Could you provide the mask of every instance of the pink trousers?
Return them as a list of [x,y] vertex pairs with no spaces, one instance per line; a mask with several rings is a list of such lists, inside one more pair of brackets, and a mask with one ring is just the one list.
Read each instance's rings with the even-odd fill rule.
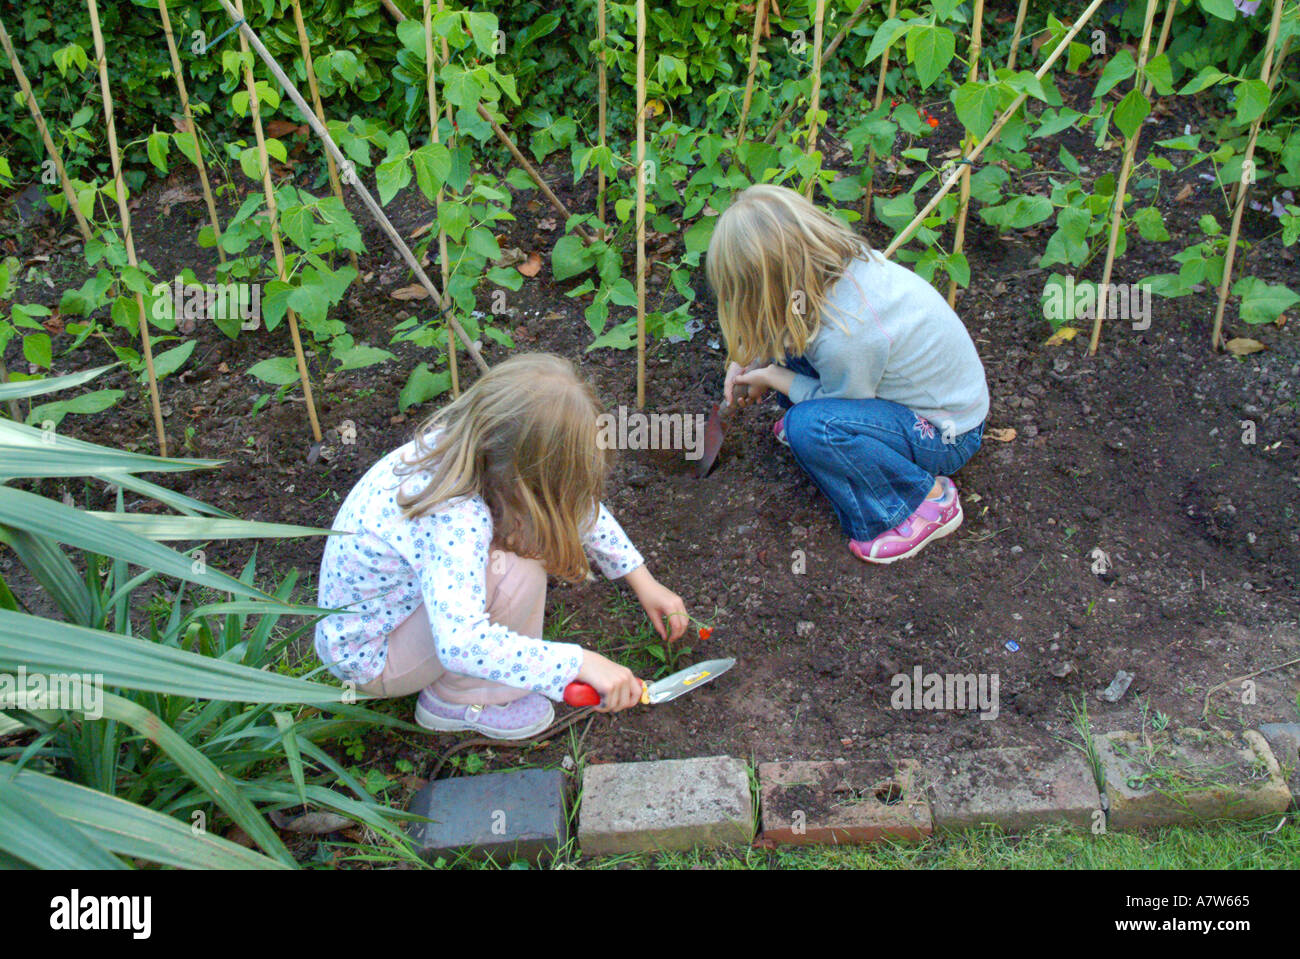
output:
[[[499,705],[527,696],[528,690],[447,671],[438,659],[435,642],[425,607],[421,605],[389,634],[385,669],[379,677],[359,687],[362,692],[384,698],[402,697],[432,686],[432,693],[446,703]],[[546,570],[539,561],[520,557],[513,553],[493,549],[486,577],[487,611],[490,621],[526,636],[541,639],[547,586]]]

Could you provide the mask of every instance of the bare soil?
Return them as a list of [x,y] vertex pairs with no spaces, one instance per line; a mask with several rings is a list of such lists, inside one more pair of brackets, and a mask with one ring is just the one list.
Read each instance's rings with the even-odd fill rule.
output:
[[[1269,669],[1300,656],[1300,536],[1297,532],[1300,358],[1294,325],[1246,328],[1229,305],[1226,334],[1255,336],[1267,350],[1240,359],[1209,349],[1215,290],[1155,304],[1150,330],[1108,321],[1097,356],[1086,356],[1087,333],[1052,347],[1038,300],[1046,274],[1033,266],[1051,228],[1000,235],[972,214],[967,243],[974,281],[956,302],[985,363],[992,395],[989,427],[1017,431],[1010,442],[991,440],[956,477],[965,506],[965,526],[911,561],[876,568],[851,557],[828,505],[770,432],[774,405],[738,412],[713,475],[701,481],[679,452],[626,452],[610,476],[607,502],[646,555],[652,569],[714,632],[682,661],[733,655],[739,662],[727,676],[669,705],[595,718],[582,739],[589,761],[642,760],[725,753],[756,760],[940,756],[954,750],[1071,740],[1075,705],[1084,701],[1097,732],[1140,725],[1139,702],[1181,724],[1200,725],[1209,687],[1256,671],[1253,702],[1236,683],[1212,697],[1209,718],[1226,727],[1296,719],[1300,668]],[[432,404],[399,417],[396,397],[420,354],[403,344],[394,363],[339,375],[311,362],[323,426],[356,423],[355,444],[333,443],[311,463],[306,412],[297,394],[253,412],[254,397],[268,389],[243,372],[260,359],[289,353],[287,330],[248,332],[234,342],[205,325],[189,368],[162,384],[172,449],[228,461],[220,470],[171,475],[162,481],[244,518],[327,526],[348,489],[377,457],[405,441]],[[635,355],[584,349],[591,338],[577,300],[544,269],[508,299],[517,349],[552,351],[575,359],[611,407],[635,402]],[[721,391],[724,362],[702,272],[696,283],[705,330],[681,345],[651,344],[647,409],[706,413]],[[1159,200],[1172,243],[1133,242],[1115,268],[1115,283],[1178,269],[1169,257],[1200,236],[1195,220],[1206,211],[1227,222],[1220,188],[1197,177],[1198,171],[1164,177]],[[338,313],[358,340],[386,347],[392,327],[414,307],[389,296],[410,277],[356,203],[366,240],[362,282]],[[187,266],[210,280],[216,259],[193,242],[204,215],[202,203],[181,203],[164,216],[161,182],[145,191],[135,211],[136,245],[163,278]],[[1001,703],[995,722],[966,713],[892,709],[891,677],[920,665],[925,672],[999,674]],[[614,587],[603,582],[552,590],[550,618],[589,644],[622,645],[644,622],[634,604],[612,602]],[[88,440],[154,451],[147,400],[128,374],[115,372],[93,385],[127,389],[127,399],[105,414],[67,419],[61,429]],[[19,299],[51,301],[85,274],[77,248],[57,245],[68,230],[43,220],[22,228],[18,256],[48,255],[53,288],[29,282]],[[1282,248],[1275,219],[1248,210],[1236,273],[1297,284],[1296,248]],[[541,222],[553,215],[531,192],[520,195],[501,245],[547,254],[558,235]],[[259,565],[282,572],[295,566],[313,586],[323,543],[309,539],[261,544]],[[375,733],[365,763],[411,759],[423,775],[451,737],[431,737],[425,745]],[[557,763],[571,746],[563,735],[539,751],[491,751],[489,764]],[[406,236],[430,217],[422,197],[408,192],[389,211]],[[1097,171],[1119,167],[1119,148],[1099,155],[1084,133],[1070,132],[1065,143]],[[558,163],[547,174],[572,209],[594,208],[591,181],[574,188]],[[1164,114],[1143,130],[1147,142],[1176,135],[1199,117],[1182,101],[1186,116]],[[108,349],[93,344],[57,361],[58,373],[111,361]],[[1130,690],[1115,706],[1095,698],[1120,668],[1137,674]],[[248,543],[210,548],[209,562],[235,571],[249,555]],[[42,490],[103,509],[100,491],[49,482]],[[863,231],[880,248],[892,238],[887,228],[868,224]],[[934,104],[942,135],[956,125],[945,105]],[[633,649],[630,660],[650,676],[655,660]],[[1018,178],[1046,190],[1039,164]],[[667,282],[658,269],[650,278],[652,300]],[[1055,168],[1056,140],[1037,154]],[[1246,420],[1255,425],[1256,442],[1242,443]],[[15,370],[23,360],[13,345],[5,360]],[[487,342],[489,363],[509,352]],[[1100,280],[1100,256],[1084,273]]]

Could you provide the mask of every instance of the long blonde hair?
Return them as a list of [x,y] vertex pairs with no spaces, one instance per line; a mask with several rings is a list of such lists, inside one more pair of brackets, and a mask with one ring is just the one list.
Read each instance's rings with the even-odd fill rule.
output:
[[824,321],[828,290],[854,260],[865,257],[871,251],[866,242],[843,223],[819,209],[798,192],[778,185],[763,184],[747,187],[719,217],[707,251],[707,277],[717,301],[719,319],[731,360],[745,366],[757,360],[781,360],[787,352],[801,355]]
[[[420,428],[415,439],[416,455],[402,472],[429,471],[434,479],[416,495],[399,494],[398,504],[411,519],[428,513],[446,501],[465,496],[481,496],[493,514],[494,542],[519,555],[541,560],[551,574],[574,583],[587,577],[590,568],[580,540],[596,516],[608,465],[607,455],[597,442],[599,404],[593,390],[568,360],[549,354],[518,354],[492,368],[455,401],[432,415]],[[425,434],[437,430],[430,446]]]

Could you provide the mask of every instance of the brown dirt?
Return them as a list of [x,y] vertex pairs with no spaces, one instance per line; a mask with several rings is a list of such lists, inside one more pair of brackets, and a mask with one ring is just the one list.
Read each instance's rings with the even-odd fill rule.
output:
[[[1246,328],[1229,307],[1227,329],[1263,340],[1268,350],[1239,360],[1208,350],[1214,290],[1175,301],[1156,300],[1149,331],[1109,321],[1097,357],[1086,356],[1086,335],[1050,348],[1038,300],[1044,277],[1031,266],[1051,229],[999,235],[972,215],[968,249],[974,280],[957,302],[986,366],[993,399],[989,426],[1019,431],[1013,442],[990,441],[957,478],[967,511],[960,533],[893,567],[869,567],[849,555],[829,507],[770,432],[772,406],[739,412],[712,476],[700,481],[678,453],[625,453],[610,477],[608,503],[646,555],[656,577],[681,594],[694,616],[717,627],[708,641],[692,643],[691,659],[733,655],[739,662],[726,677],[669,705],[594,719],[583,740],[591,761],[651,759],[723,753],[761,760],[938,755],[960,748],[1019,745],[1072,737],[1072,701],[1085,699],[1097,730],[1137,727],[1139,699],[1181,724],[1198,724],[1206,690],[1218,682],[1300,657],[1297,605],[1300,553],[1296,508],[1300,350],[1292,328]],[[245,333],[235,342],[206,327],[188,370],[163,384],[171,445],[197,456],[225,458],[225,468],[166,479],[173,487],[249,519],[328,526],[342,497],[375,458],[406,440],[427,407],[397,418],[396,397],[419,351],[400,345],[395,363],[335,376],[313,362],[320,416],[326,429],[352,419],[357,441],[309,464],[306,415],[296,395],[252,413],[253,398],[267,388],[242,373],[258,359],[288,354],[287,331]],[[544,271],[509,298],[518,349],[555,351],[576,360],[610,406],[634,401],[636,357],[630,353],[582,353],[590,339],[580,308]],[[721,387],[724,355],[707,344],[717,333],[713,323],[686,345],[653,344],[648,362],[648,408],[706,413]],[[1193,239],[1201,212],[1223,213],[1219,191],[1192,172],[1165,177],[1160,200],[1173,243],[1133,243],[1115,270],[1116,283],[1172,269],[1168,258]],[[920,665],[927,672],[997,672],[1001,683],[1000,716],[891,709],[891,677]],[[410,306],[388,297],[410,279],[375,228],[366,223],[365,282],[338,312],[358,340],[386,346],[390,329]],[[211,278],[214,258],[193,245],[203,206],[188,203],[161,217],[154,183],[136,213],[137,244],[163,277],[189,265]],[[635,604],[612,604],[614,586],[601,583],[552,591],[552,616],[596,644],[624,643],[644,623]],[[113,373],[95,385],[127,388],[128,399],[103,415],[67,420],[62,428],[83,438],[153,451],[148,405],[125,374]],[[1213,700],[1218,721],[1251,724],[1296,718],[1300,668],[1257,676],[1257,703],[1244,705],[1236,687]],[[1275,221],[1248,211],[1237,272],[1296,285],[1296,250],[1280,247]],[[557,237],[537,223],[551,214],[528,194],[519,197],[504,245],[546,252]],[[309,539],[260,545],[262,568],[298,568],[313,587],[322,543]],[[80,280],[81,259],[59,252],[47,225],[25,233],[23,254],[50,253],[57,290]],[[367,762],[411,758],[423,774],[447,738],[430,738],[428,748],[375,733]],[[389,211],[407,235],[428,216],[423,199],[407,193]],[[541,752],[499,752],[493,762],[557,762],[570,746],[563,736]],[[1070,133],[1069,147],[1097,170],[1118,166],[1118,149],[1100,157],[1082,134]],[[1094,696],[1123,667],[1137,678],[1118,706]],[[209,562],[234,571],[248,557],[249,545],[232,543],[209,550]],[[58,363],[61,373],[112,359],[103,347],[91,346]],[[1145,137],[1177,136],[1195,113],[1179,100],[1188,117],[1166,115]],[[592,209],[591,184],[561,191],[573,209]],[[107,504],[101,493],[69,489],[92,508]],[[1091,572],[1096,548],[1109,555],[1111,570]],[[1257,444],[1241,443],[1243,420],[1257,425]],[[698,317],[712,321],[702,273]],[[889,231],[872,225],[868,237],[883,248]],[[631,660],[648,674],[654,661],[637,651]],[[42,299],[40,284],[25,286],[19,298]],[[569,182],[558,164],[549,171],[558,188]],[[1185,182],[1194,188],[1190,201],[1172,199]],[[794,551],[802,551],[806,572],[791,571]],[[489,342],[489,363],[507,354]]]

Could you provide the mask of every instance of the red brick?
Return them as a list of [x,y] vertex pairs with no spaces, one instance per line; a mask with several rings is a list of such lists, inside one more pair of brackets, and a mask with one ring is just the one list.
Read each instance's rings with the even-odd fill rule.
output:
[[849,762],[841,760],[830,762],[781,762],[760,764],[762,839],[769,842],[792,844],[831,844],[878,841],[884,838],[919,840],[932,833],[932,817],[920,778],[919,767],[913,760]]

